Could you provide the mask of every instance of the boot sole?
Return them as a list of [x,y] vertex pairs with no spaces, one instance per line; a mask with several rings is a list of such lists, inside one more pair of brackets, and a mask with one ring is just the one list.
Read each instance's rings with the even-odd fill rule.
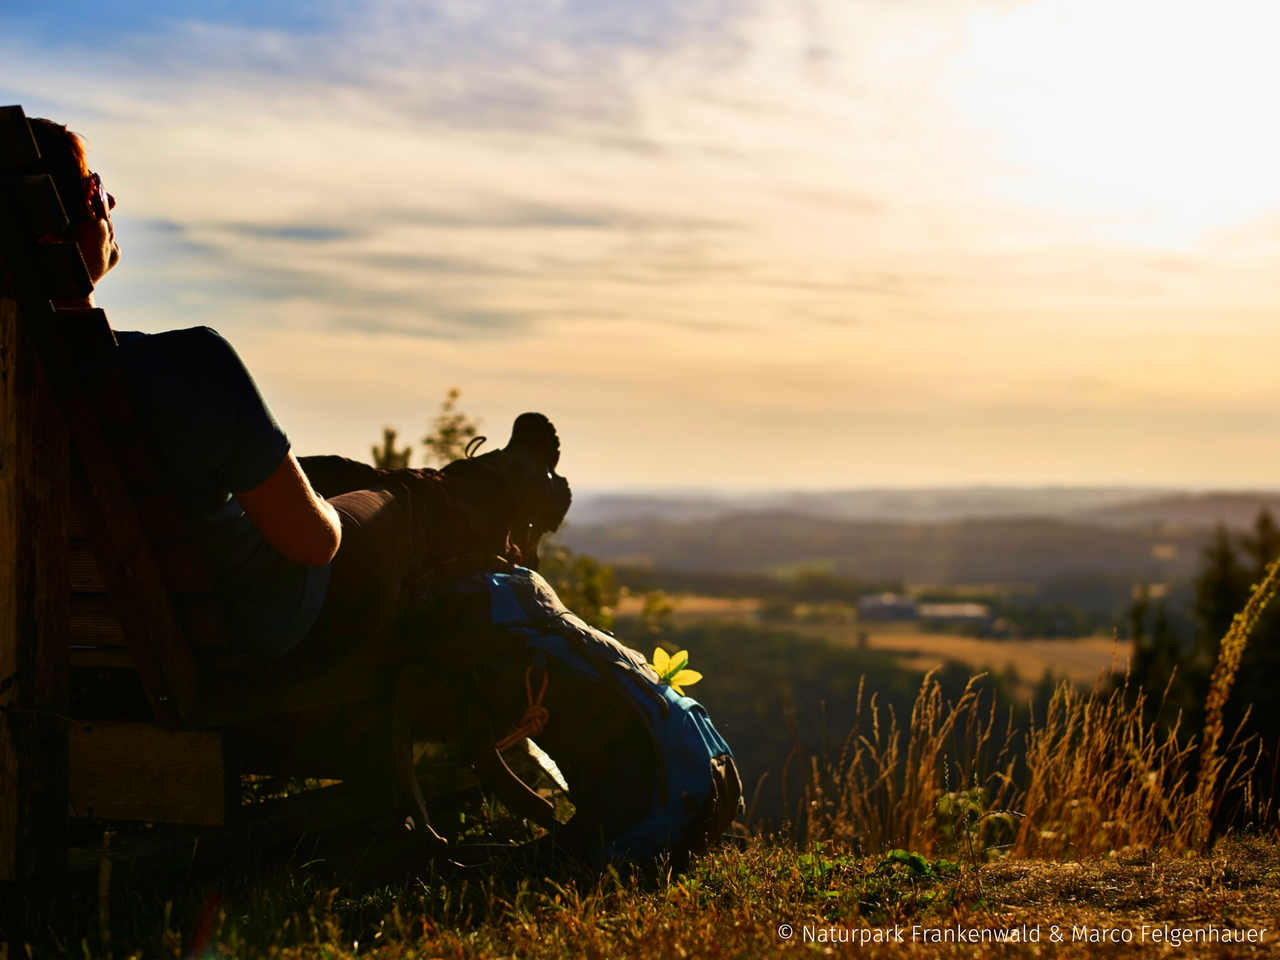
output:
[[560,442],[554,426],[546,416],[540,413],[526,412],[517,417],[513,424],[511,439],[505,449],[509,450],[513,447],[526,449],[545,462],[548,472],[553,472],[558,464],[560,457]]

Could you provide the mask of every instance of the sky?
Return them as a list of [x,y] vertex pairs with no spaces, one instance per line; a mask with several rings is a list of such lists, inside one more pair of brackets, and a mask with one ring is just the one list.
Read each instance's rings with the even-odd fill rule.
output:
[[1280,487],[1280,61],[1280,6],[1251,0],[437,0],[0,3],[0,101],[67,123],[91,142],[90,162],[114,195],[122,262],[96,292],[115,328],[153,331],[210,324],[235,344],[299,452],[367,457],[385,425],[420,437],[451,386],[497,445],[518,412],[541,409],[560,427],[564,472],[579,489],[810,489],[885,486],[1129,484],[1198,487]]

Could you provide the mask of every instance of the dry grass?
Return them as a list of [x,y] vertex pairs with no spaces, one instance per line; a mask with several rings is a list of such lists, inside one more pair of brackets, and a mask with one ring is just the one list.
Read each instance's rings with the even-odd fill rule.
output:
[[[1012,764],[1002,750],[991,764],[989,755],[996,722],[994,703],[984,715],[974,681],[970,681],[958,703],[944,703],[941,688],[929,673],[914,704],[905,738],[892,707],[883,716],[873,694],[870,701],[871,729],[856,728],[848,735],[838,761],[810,756],[803,784],[804,795],[794,821],[802,825],[805,842],[828,841],[876,853],[901,848],[932,854],[956,817],[971,818],[973,804],[982,809],[976,818],[991,814],[1007,800],[1012,783]],[[983,766],[998,768],[996,796],[980,782]],[[859,685],[858,713],[864,691]],[[798,748],[787,763],[797,759]]]
[[[761,957],[793,954],[930,957],[942,955],[1092,957],[1113,955],[1118,945],[1090,941],[1091,931],[1129,931],[1134,941],[1126,952],[1167,957],[1169,945],[1152,937],[1154,929],[1269,930],[1262,944],[1179,951],[1184,955],[1278,956],[1275,927],[1280,911],[1280,853],[1273,844],[1247,840],[1223,843],[1211,854],[1190,859],[1129,856],[1074,863],[1009,859],[967,870],[937,860],[843,856],[822,848],[803,854],[794,845],[760,842],[745,850],[723,848],[699,860],[683,877],[660,873],[522,879],[500,875],[460,880],[425,871],[415,882],[374,889],[309,882],[320,878],[304,867],[256,878],[240,889],[195,888],[180,905],[165,905],[163,923],[114,943],[114,956],[349,960],[358,956],[411,960],[436,957],[611,958]],[[956,929],[976,930],[1038,929],[1039,942],[938,946],[925,939]],[[60,946],[47,952],[90,959],[108,954],[99,943],[58,932]],[[905,943],[848,942],[885,929],[901,929]],[[805,942],[806,927],[812,937],[825,930],[834,943]],[[778,934],[784,923],[793,931],[788,939]]]
[[1196,842],[1202,845],[1207,839],[1220,809],[1224,780],[1228,782],[1239,774],[1240,762],[1238,757],[1231,757],[1237,738],[1232,738],[1224,751],[1219,749],[1225,730],[1224,711],[1249,637],[1263,611],[1272,599],[1280,583],[1280,558],[1271,563],[1262,582],[1255,586],[1244,608],[1233,617],[1233,622],[1221,643],[1206,702],[1205,725],[1196,792],[1195,824]]
[[1042,725],[1032,727],[1027,736],[1026,786],[1018,806],[1024,815],[1014,849],[1019,856],[1081,857],[1144,848],[1159,848],[1179,852],[1192,846],[1195,799],[1187,784],[1187,760],[1194,752],[1194,744],[1181,745],[1173,729],[1162,735],[1157,721],[1144,722],[1145,696],[1140,692],[1130,699],[1128,686],[1107,694],[1098,689],[1084,696],[1063,685],[1056,691]]
[[[853,729],[838,760],[810,756],[801,764],[803,794],[794,819],[802,841],[832,841],[841,846],[881,854],[896,848],[932,855],[961,853],[975,863],[1005,849],[1017,857],[1079,858],[1154,849],[1175,853],[1204,853],[1223,823],[1229,798],[1253,822],[1270,823],[1271,799],[1252,795],[1252,776],[1261,753],[1237,731],[1224,743],[1224,709],[1250,633],[1280,582],[1280,564],[1277,560],[1223,639],[1206,706],[1207,723],[1202,740],[1179,736],[1178,726],[1150,718],[1146,693],[1128,686],[1081,693],[1065,680],[1057,687],[1044,718],[1033,718],[1024,736],[1013,731],[1012,716],[1001,730],[992,699],[986,710],[972,680],[957,702],[946,702],[932,673],[925,677],[905,732],[891,709],[883,717],[872,696],[870,730]],[[787,765],[802,759],[798,746]]]
[[905,732],[890,709],[885,717],[871,700],[871,730],[854,729],[837,761],[812,756],[804,766],[803,796],[795,815],[805,841],[825,840],[878,854],[899,847],[927,855],[956,854],[982,859],[1006,849],[1018,857],[1079,858],[1152,848],[1174,853],[1204,852],[1211,838],[1203,812],[1216,817],[1228,796],[1242,792],[1244,804],[1258,807],[1248,789],[1257,756],[1235,738],[1217,764],[1194,775],[1198,744],[1146,717],[1146,696],[1125,686],[1109,692],[1098,687],[1084,695],[1064,680],[1057,688],[1043,720],[1034,718],[1025,736],[1013,730],[1011,717],[1002,728],[992,699],[980,696],[972,680],[957,703],[946,702],[932,673],[924,681]]

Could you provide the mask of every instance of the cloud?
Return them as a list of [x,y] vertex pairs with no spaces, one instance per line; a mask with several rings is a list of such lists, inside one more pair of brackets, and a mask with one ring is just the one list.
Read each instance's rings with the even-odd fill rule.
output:
[[[383,422],[417,423],[446,384],[461,384],[494,422],[538,404],[590,443],[577,465],[598,483],[708,482],[724,471],[755,485],[1191,477],[1248,445],[1179,436],[1189,404],[1236,437],[1242,408],[1271,401],[1260,359],[1274,352],[1275,212],[1250,208],[1206,229],[1158,176],[1142,182],[1144,204],[1108,202],[1100,159],[1132,138],[1113,122],[1100,137],[1070,93],[1087,63],[1124,88],[1130,39],[1106,31],[1121,15],[1100,2],[1054,47],[1053,16],[1077,16],[1056,0],[896,2],[877,0],[524,0],[385,0],[260,8],[185,3],[144,5],[108,23],[89,5],[43,16],[0,13],[0,98],[70,121],[93,141],[91,159],[117,197],[124,264],[100,289],[116,323],[148,329],[209,322],[231,335],[305,447],[360,455]],[[1124,443],[1155,433],[1170,438],[1164,460],[1141,464]],[[1143,99],[1138,81],[1115,96],[1130,108]],[[1164,110],[1159,133],[1177,139],[1176,111]],[[1123,177],[1142,179],[1142,165],[1121,162]],[[1037,112],[1039,83],[1056,110]],[[1248,470],[1280,468],[1266,452]],[[1203,20],[1208,5],[1178,1]]]
[[354,232],[346,227],[329,227],[300,224],[293,225],[235,224],[228,228],[257,239],[275,239],[289,241],[300,241],[309,243],[330,241],[350,238]]
[[[857,305],[804,301],[805,292],[841,297],[886,294],[886,286],[859,279],[891,272],[852,261],[868,244],[847,245],[851,223],[874,229],[896,203],[870,184],[894,157],[848,165],[838,152],[855,129],[842,122],[845,111],[883,121],[892,105],[869,108],[865,97],[849,96],[849,63],[875,46],[861,32],[883,35],[929,18],[909,9],[895,21],[876,2],[860,2],[861,20],[819,3],[792,12],[779,5],[719,2],[414,3],[378,0],[324,8],[323,24],[293,22],[287,10],[267,23],[247,8],[220,6],[212,17],[191,6],[139,15],[108,44],[34,46],[11,42],[0,82],[91,133],[113,189],[139,220],[181,225],[174,252],[153,235],[134,245],[133,268],[154,276],[146,257],[162,260],[169,275],[185,269],[210,296],[223,289],[234,317],[246,296],[310,306],[316,322],[454,336],[468,325],[476,336],[509,334],[515,318],[582,317],[598,322],[624,317],[664,327],[736,330],[814,316],[824,324],[860,311]],[[930,39],[900,55],[929,72]],[[843,233],[836,250],[823,242]]]

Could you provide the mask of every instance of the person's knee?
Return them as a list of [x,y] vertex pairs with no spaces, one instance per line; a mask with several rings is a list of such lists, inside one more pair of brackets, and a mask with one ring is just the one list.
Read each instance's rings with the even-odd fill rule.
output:
[[327,499],[356,490],[377,486],[382,478],[377,469],[369,465],[336,455],[319,455],[298,458],[298,462],[312,487],[323,497]]

